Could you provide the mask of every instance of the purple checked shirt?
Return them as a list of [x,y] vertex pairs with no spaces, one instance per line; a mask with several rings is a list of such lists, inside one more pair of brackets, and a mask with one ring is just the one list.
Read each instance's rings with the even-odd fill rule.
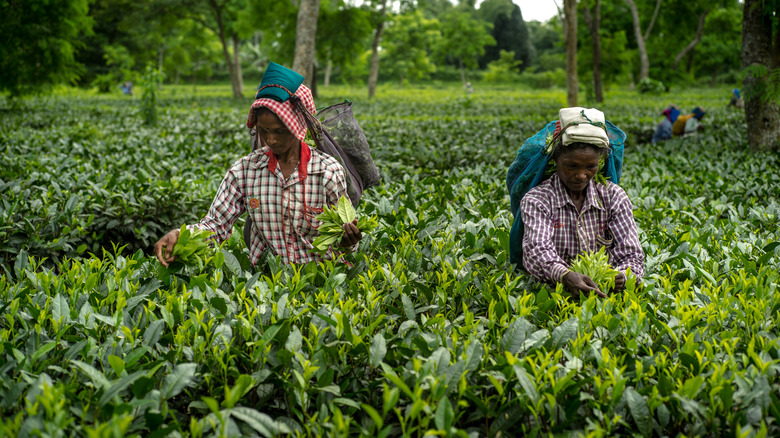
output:
[[625,273],[627,268],[640,280],[644,277],[644,253],[640,244],[630,201],[624,190],[610,181],[605,185],[591,181],[587,188],[587,194],[581,212],[577,211],[558,176],[554,175],[528,192],[521,201],[520,208],[525,229],[523,240],[523,265],[531,274],[540,279],[560,282],[562,277],[569,271],[569,265],[579,253],[598,251],[601,246],[607,246],[610,263],[615,269]]
[[[323,205],[334,205],[342,195],[346,196],[347,187],[343,168],[335,158],[312,149],[308,158],[308,146],[302,145],[302,159],[297,169],[285,179],[268,147],[261,148],[241,158],[230,168],[222,182],[207,214],[195,227],[213,231],[217,240],[221,241],[230,236],[234,223],[245,210],[253,224],[249,241],[245,243],[249,249],[252,263],[256,263],[263,251],[268,250],[279,256],[284,263],[304,263],[323,258],[310,252],[313,247],[311,242],[318,236],[319,221],[315,218],[322,210]],[[326,258],[331,258],[333,254],[329,251]]]

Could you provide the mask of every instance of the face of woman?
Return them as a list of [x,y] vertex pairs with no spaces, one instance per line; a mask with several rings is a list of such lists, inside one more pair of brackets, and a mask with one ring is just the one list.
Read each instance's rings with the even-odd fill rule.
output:
[[264,144],[268,146],[274,154],[278,156],[287,154],[296,146],[300,143],[297,137],[291,133],[287,127],[283,123],[275,114],[269,111],[261,111],[257,117],[256,130]]
[[561,181],[570,192],[575,193],[581,193],[586,189],[589,183],[595,176],[598,170],[601,155],[597,149],[593,148],[585,148],[562,152],[556,161],[557,169],[557,173]]

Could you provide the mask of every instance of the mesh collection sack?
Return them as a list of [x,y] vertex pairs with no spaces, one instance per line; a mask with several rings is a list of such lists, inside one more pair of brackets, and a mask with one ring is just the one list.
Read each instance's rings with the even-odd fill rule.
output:
[[309,132],[316,145],[317,149],[336,158],[343,166],[347,174],[348,195],[353,205],[357,206],[364,190],[376,185],[380,180],[380,174],[373,161],[367,139],[352,113],[352,101],[346,100],[345,102],[333,105],[319,111],[316,118],[312,117],[306,117]]
[[[510,207],[514,217],[514,221],[510,233],[510,262],[515,264],[519,268],[524,269],[522,263],[522,244],[524,229],[520,208],[520,202],[527,192],[545,180],[553,173],[550,171],[552,151],[552,145],[556,128],[560,126],[559,121],[555,120],[550,122],[540,131],[526,140],[519,150],[515,159],[508,169],[506,182],[510,197]],[[610,181],[618,185],[622,171],[624,144],[626,137],[625,133],[609,121],[605,121],[605,125],[609,144],[610,152],[599,172]]]
[[[317,112],[316,117],[296,102],[294,104],[297,111],[301,111],[304,115],[309,133],[318,150],[335,158],[341,163],[345,170],[347,178],[347,192],[353,206],[357,206],[365,189],[375,186],[380,181],[381,177],[379,172],[373,161],[367,140],[352,112],[352,101],[346,100],[345,102],[333,105]],[[254,130],[250,130],[250,141],[253,151],[259,147],[259,140]]]

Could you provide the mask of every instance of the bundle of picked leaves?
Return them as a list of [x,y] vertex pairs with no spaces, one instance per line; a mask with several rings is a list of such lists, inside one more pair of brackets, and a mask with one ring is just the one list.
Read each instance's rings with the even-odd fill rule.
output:
[[210,231],[197,229],[190,231],[184,224],[180,230],[179,238],[173,249],[172,254],[179,261],[186,265],[195,264],[202,264],[212,254],[213,250],[207,239],[214,233]]
[[602,246],[600,250],[594,253],[584,253],[577,256],[573,262],[571,270],[578,273],[586,275],[591,278],[602,292],[606,293],[615,287],[615,279],[619,272],[609,265],[609,259],[605,247]]
[[[326,204],[323,208],[323,212],[315,218],[321,222],[318,228],[319,235],[312,243],[316,251],[323,252],[327,251],[330,245],[340,242],[344,234],[343,225],[353,221],[356,217],[355,211],[349,199],[342,196],[336,205],[331,207]],[[362,217],[358,219],[357,227],[362,232],[369,231],[377,226],[378,222],[375,216],[369,217]]]

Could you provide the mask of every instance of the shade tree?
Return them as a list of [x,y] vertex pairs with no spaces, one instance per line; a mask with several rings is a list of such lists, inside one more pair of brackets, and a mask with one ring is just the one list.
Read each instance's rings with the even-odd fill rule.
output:
[[485,53],[486,47],[492,47],[497,43],[490,33],[491,24],[476,18],[469,12],[461,8],[452,8],[440,16],[441,32],[441,38],[436,50],[438,60],[454,59],[460,71],[462,83],[465,87],[467,81],[465,72],[465,68],[477,68],[479,57]]
[[431,73],[436,72],[436,66],[431,58],[434,49],[440,44],[441,36],[440,24],[438,20],[425,18],[421,10],[416,10],[402,14],[395,14],[387,24],[381,55],[387,72],[396,76],[401,83],[413,79],[424,79]]
[[74,84],[85,71],[84,65],[76,60],[75,53],[83,46],[78,36],[91,33],[93,24],[88,14],[89,0],[7,0],[0,3],[0,74],[0,91],[7,92],[12,97],[41,92],[53,84]]

